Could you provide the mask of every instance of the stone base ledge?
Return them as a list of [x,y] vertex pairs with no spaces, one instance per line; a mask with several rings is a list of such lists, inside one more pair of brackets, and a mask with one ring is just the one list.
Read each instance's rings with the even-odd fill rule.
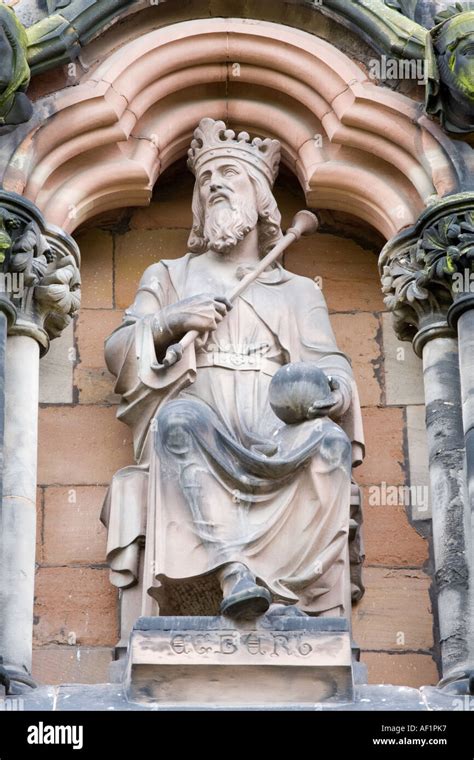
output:
[[243,706],[268,705],[293,706],[332,701],[347,702],[353,699],[351,636],[346,619],[314,618],[291,616],[265,616],[254,622],[238,623],[224,617],[169,617],[139,618],[131,635],[124,691],[129,701],[174,706]]
[[42,686],[20,697],[0,698],[0,711],[42,711],[47,712],[114,711],[167,712],[179,710],[224,711],[234,709],[242,711],[289,711],[345,712],[426,711],[465,711],[474,712],[474,697],[449,695],[432,686],[426,686],[419,689],[404,686],[382,685],[355,686],[353,702],[329,702],[300,705],[263,704],[244,707],[235,705],[220,706],[214,705],[205,707],[198,705],[171,707],[153,703],[133,703],[128,701],[123,687],[115,684],[83,685]]

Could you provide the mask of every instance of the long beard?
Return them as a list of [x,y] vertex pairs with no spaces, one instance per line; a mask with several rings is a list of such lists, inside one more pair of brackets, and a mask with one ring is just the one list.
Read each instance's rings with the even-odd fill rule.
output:
[[255,208],[247,202],[234,203],[230,200],[217,203],[209,208],[207,212],[204,227],[204,234],[210,248],[219,252],[227,253],[241,241],[256,225],[258,221],[258,214]]

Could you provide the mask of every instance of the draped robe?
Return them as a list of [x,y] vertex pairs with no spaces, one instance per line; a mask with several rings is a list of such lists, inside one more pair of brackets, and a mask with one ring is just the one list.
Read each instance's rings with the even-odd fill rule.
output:
[[[280,265],[264,272],[236,302],[217,329],[186,349],[182,360],[166,369],[156,356],[151,327],[152,316],[165,307],[200,291],[190,273],[194,253],[180,259],[163,261],[146,269],[134,304],[126,312],[123,323],[106,342],[107,367],[117,376],[116,390],[122,397],[117,417],[132,427],[137,464],[116,473],[104,505],[103,518],[109,529],[107,553],[113,584],[125,588],[137,582],[140,541],[145,540],[143,615],[150,611],[150,596],[159,602],[161,614],[212,614],[216,612],[216,572],[230,562],[242,562],[271,593],[274,601],[298,605],[305,613],[320,614],[335,609],[344,615],[349,599],[348,535],[351,465],[360,463],[363,453],[363,435],[357,391],[348,358],[337,348],[322,292],[312,280],[286,272]],[[283,363],[310,361],[338,380],[345,404],[337,423],[327,417],[288,425],[277,418],[269,405],[268,391],[272,376]]]

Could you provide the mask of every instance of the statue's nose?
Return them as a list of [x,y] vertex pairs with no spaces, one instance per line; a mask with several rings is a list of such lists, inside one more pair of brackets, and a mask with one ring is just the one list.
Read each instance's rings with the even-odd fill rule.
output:
[[215,181],[212,184],[211,182],[210,189],[211,193],[213,193],[221,189],[222,189],[222,185],[219,183]]

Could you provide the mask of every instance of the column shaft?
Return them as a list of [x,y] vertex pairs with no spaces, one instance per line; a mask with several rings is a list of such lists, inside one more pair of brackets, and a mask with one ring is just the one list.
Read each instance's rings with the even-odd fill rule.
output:
[[466,548],[465,515],[465,480],[463,431],[460,404],[460,386],[457,341],[453,338],[438,337],[426,342],[423,348],[423,359],[427,436],[428,440],[433,539],[441,658],[443,679],[467,666],[469,661],[467,641],[471,624],[469,610],[469,566]]
[[6,357],[5,386],[5,420],[3,488],[0,565],[0,638],[4,663],[11,672],[29,673],[31,669],[36,530],[37,427],[38,421],[39,349],[37,340],[27,336],[15,335],[8,338]]
[[474,663],[474,528],[474,308],[464,310],[458,319],[459,359],[463,422],[465,441],[466,463],[466,470],[468,497],[466,501],[465,520],[465,528],[467,559],[470,571],[470,611],[471,625],[467,632],[467,645],[470,651],[471,664]]

